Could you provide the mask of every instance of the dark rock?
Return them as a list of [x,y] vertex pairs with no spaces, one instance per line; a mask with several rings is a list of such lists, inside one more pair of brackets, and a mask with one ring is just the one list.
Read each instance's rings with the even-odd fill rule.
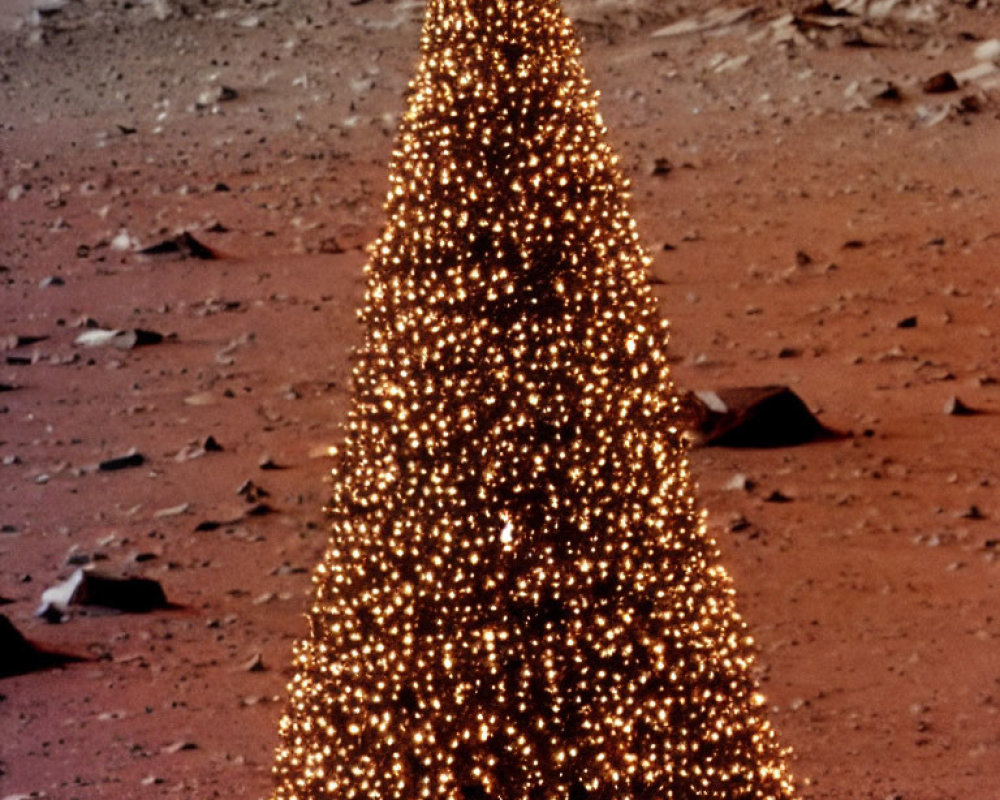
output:
[[975,95],[967,95],[962,97],[959,102],[958,111],[964,114],[971,114],[980,113],[983,109],[983,105],[981,99]]
[[103,472],[116,471],[128,468],[140,466],[145,463],[145,457],[137,451],[123,456],[105,460],[99,463],[98,470]]
[[130,612],[142,613],[169,606],[161,584],[153,579],[128,576],[118,576],[90,570],[77,569],[69,579],[43,592],[41,605],[36,614],[47,617],[53,612],[65,613],[70,605],[96,606]]
[[729,531],[735,533],[748,530],[752,527],[750,522],[742,515],[731,520],[729,524]]
[[0,383],[0,393],[9,392],[14,391],[20,387],[13,384]]
[[0,678],[13,676],[51,667],[72,659],[66,656],[46,652],[37,648],[22,635],[6,616],[0,614]]
[[51,17],[60,13],[68,5],[68,0],[37,0],[32,5],[33,10],[42,18]]
[[664,177],[670,174],[673,170],[673,165],[666,157],[659,157],[654,160],[650,175]]
[[183,252],[181,244],[181,236],[176,238],[165,240],[140,250],[139,253],[143,255],[157,255],[180,254]]
[[248,510],[245,515],[247,517],[251,517],[266,516],[275,513],[275,509],[266,503],[257,503]]
[[87,566],[95,563],[99,561],[107,561],[109,557],[105,554],[100,552],[88,552],[73,549],[67,556],[65,563],[69,566]]
[[793,499],[779,490],[775,490],[770,494],[764,498],[765,502],[776,503],[790,503]]
[[944,414],[955,416],[972,416],[980,413],[979,411],[967,405],[958,397],[953,395],[946,402],[943,409]]
[[851,12],[844,8],[835,7],[827,0],[808,6],[802,12],[803,14],[826,17],[850,17],[855,16]]
[[209,435],[203,442],[202,447],[205,452],[222,452],[224,448],[218,443],[214,436]]
[[39,288],[45,289],[44,288],[64,286],[65,284],[65,279],[60,276],[57,275],[53,276],[49,276],[43,279],[39,283]]
[[66,613],[53,605],[44,604],[36,611],[36,615],[50,624],[58,624],[63,622],[66,617]]
[[918,319],[916,315],[912,315],[902,319],[897,322],[897,328],[905,329],[916,328],[918,324]]
[[803,402],[790,388],[782,386],[764,386],[760,387],[739,387],[689,393],[684,400],[691,427],[697,434],[701,444],[708,446],[749,447],[781,447],[839,438],[843,435],[826,427],[816,419]]
[[958,82],[952,73],[945,71],[933,76],[925,81],[922,88],[925,93],[932,94],[937,94],[953,92],[959,89]]
[[898,102],[902,101],[903,97],[902,93],[899,87],[890,82],[884,89],[875,96],[875,99],[888,102]]
[[248,480],[243,482],[237,490],[236,494],[244,496],[248,503],[256,503],[261,499],[269,496],[270,493],[265,489],[257,485],[252,480]]
[[140,254],[153,256],[164,255],[177,255],[184,259],[190,257],[203,260],[214,260],[219,258],[218,254],[211,248],[197,240],[191,233],[185,232],[175,237],[145,248],[139,251]]
[[0,349],[11,350],[29,346],[46,340],[50,337],[43,335],[22,335],[12,334],[7,336],[0,338]]
[[195,532],[209,532],[217,530],[227,525],[234,524],[240,520],[221,521],[215,520],[203,520],[196,525],[194,529]]
[[241,669],[248,672],[261,672],[266,670],[263,659],[260,653],[256,653],[249,659],[241,665]]
[[123,331],[112,340],[112,345],[120,349],[132,349],[136,347],[158,344],[164,340],[164,336],[158,332],[141,329],[132,329],[134,330]]

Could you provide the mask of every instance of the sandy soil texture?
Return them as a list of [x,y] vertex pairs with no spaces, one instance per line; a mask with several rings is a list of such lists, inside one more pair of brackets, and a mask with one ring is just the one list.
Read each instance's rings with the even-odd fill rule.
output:
[[[293,640],[303,634],[311,568],[325,547],[324,478],[345,408],[366,244],[378,230],[394,131],[416,56],[422,4],[405,0],[64,0],[8,0],[0,3],[0,584],[0,612],[36,645],[79,658],[59,668],[0,679],[0,798],[264,797]],[[674,330],[675,377],[683,390],[786,383],[843,439],[791,448],[696,450],[699,490],[759,644],[761,679],[806,799],[997,800],[1000,756],[1000,452],[1000,7],[992,0],[856,0],[844,4],[576,0],[569,3],[615,146],[633,183],[635,215],[654,258],[652,278]],[[140,615],[77,608],[59,625],[35,617],[44,590],[86,565],[159,580],[172,606]],[[976,414],[948,414],[956,397]],[[100,464],[130,454],[122,470]]]

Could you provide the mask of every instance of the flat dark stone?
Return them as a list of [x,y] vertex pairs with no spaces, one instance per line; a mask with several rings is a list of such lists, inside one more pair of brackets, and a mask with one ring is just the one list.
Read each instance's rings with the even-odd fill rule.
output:
[[275,513],[275,509],[266,503],[258,503],[246,512],[246,516],[249,517],[265,516],[270,514]]
[[139,254],[152,256],[167,255],[178,255],[185,258],[190,257],[203,260],[214,260],[218,258],[218,254],[211,248],[199,241],[190,232],[185,232],[171,239],[168,239],[140,250]]
[[99,463],[98,467],[99,471],[116,471],[128,468],[140,466],[145,463],[145,459],[143,455],[138,453],[131,454],[106,460]]
[[29,346],[46,340],[50,337],[46,335],[12,335],[4,339],[3,343],[7,349],[16,349]]
[[123,334],[121,343],[115,342],[114,344],[124,349],[129,349],[136,347],[152,345],[162,343],[164,339],[164,335],[158,332],[144,329],[134,329]]

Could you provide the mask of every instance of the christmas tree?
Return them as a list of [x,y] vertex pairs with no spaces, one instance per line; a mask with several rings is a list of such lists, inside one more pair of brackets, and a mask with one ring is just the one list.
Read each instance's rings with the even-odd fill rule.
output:
[[275,768],[278,800],[418,800],[656,800],[702,798],[791,798],[795,794],[752,676],[752,641],[734,606],[732,588],[697,508],[665,352],[667,331],[645,277],[647,263],[626,204],[627,192],[582,66],[573,28],[555,0],[428,0],[421,57],[392,161],[385,230],[371,248],[364,322],[346,441],[334,471],[331,543],[316,573],[310,637],[296,646],[295,676]]

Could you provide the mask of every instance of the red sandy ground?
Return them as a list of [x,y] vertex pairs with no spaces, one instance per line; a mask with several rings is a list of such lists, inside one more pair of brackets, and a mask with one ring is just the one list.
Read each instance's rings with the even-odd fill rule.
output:
[[[2,353],[0,408],[0,595],[14,602],[0,609],[35,643],[89,660],[0,681],[0,795],[59,798],[264,797],[293,640],[303,633],[310,569],[324,549],[325,447],[340,438],[366,243],[377,232],[394,125],[417,53],[420,3],[190,2],[73,2],[38,25],[21,23],[24,1],[2,4],[0,151],[0,335],[49,337]],[[702,498],[760,648],[760,677],[807,799],[997,800],[1000,756],[1000,612],[998,608],[1000,377],[997,312],[1000,302],[1000,94],[994,74],[970,79],[954,94],[925,95],[920,84],[935,73],[976,66],[975,49],[1000,34],[996,3],[886,2],[863,34],[874,47],[845,46],[845,29],[806,29],[785,45],[781,14],[806,5],[771,1],[742,21],[692,34],[650,36],[667,24],[717,10],[623,0],[569,4],[584,37],[585,57],[625,171],[633,178],[636,217],[653,254],[658,293],[674,326],[675,377],[683,389],[789,383],[828,425],[855,435],[842,441],[776,450],[698,449],[693,458]],[[158,579],[177,608],[147,615],[77,614],[60,626],[33,618],[42,590],[68,575],[70,551],[106,557],[102,565]],[[110,246],[123,229],[143,247],[187,229],[226,257],[213,261],[139,255]],[[130,350],[73,346],[86,316],[109,328],[145,328],[172,335],[163,344]],[[199,521],[237,519],[250,507],[236,490],[247,479],[266,489],[273,513],[196,533]],[[93,466],[134,447],[148,459],[140,468],[98,474]],[[225,450],[191,459],[181,452],[211,433]],[[961,418],[941,412],[952,394],[985,413]],[[749,493],[724,488],[740,472],[757,484]],[[902,90],[900,102],[876,98],[889,80]],[[215,103],[202,93],[235,88],[237,98]],[[668,176],[651,174],[656,157],[675,166]],[[791,502],[766,502],[776,489]],[[958,110],[972,96],[979,110]]]

